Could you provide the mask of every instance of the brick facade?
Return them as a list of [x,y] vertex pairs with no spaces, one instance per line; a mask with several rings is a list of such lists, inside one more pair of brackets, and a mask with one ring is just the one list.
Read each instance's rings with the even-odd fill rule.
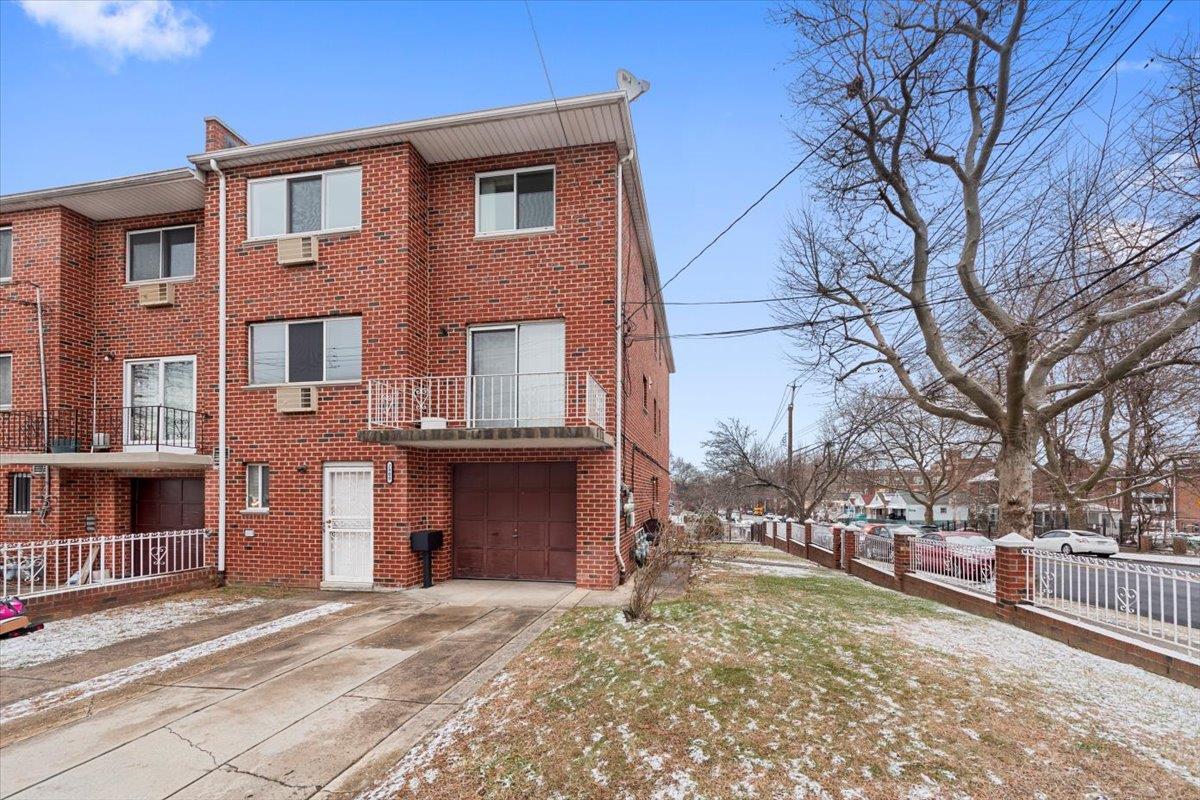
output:
[[[613,435],[616,383],[617,146],[602,143],[430,165],[415,146],[403,142],[225,169],[227,296],[227,578],[242,581],[318,587],[323,577],[323,466],[334,461],[370,464],[373,472],[374,581],[382,587],[414,586],[420,581],[420,560],[408,547],[408,532],[429,527],[447,531],[447,544],[434,558],[434,580],[446,580],[452,572],[452,465],[472,461],[571,461],[577,465],[577,584],[610,589],[620,580],[614,549],[616,448],[425,450],[362,442],[370,379],[428,375],[461,376],[467,372],[467,331],[473,325],[545,320],[564,321],[566,371],[591,373],[609,395],[604,430]],[[91,408],[93,397],[101,407],[124,404],[124,363],[131,358],[195,356],[197,435],[210,453],[217,442],[219,177],[204,171],[203,209],[148,217],[95,221],[61,207],[0,214],[0,224],[14,227],[14,283],[0,292],[27,300],[30,280],[44,286],[51,407]],[[623,481],[634,488],[636,519],[622,540],[628,564],[636,530],[650,517],[666,518],[668,493],[669,357],[651,306],[640,307],[657,282],[646,270],[628,193],[619,205],[625,217],[625,302],[632,313],[625,331]],[[362,320],[362,382],[318,387],[318,411],[305,414],[278,414],[274,388],[249,386],[249,326],[259,322],[358,315]],[[317,264],[280,267],[274,241],[247,241],[247,180],[348,166],[362,167],[362,229],[320,236]],[[130,530],[130,478],[192,475],[205,480],[205,525],[218,527],[217,468],[182,471],[50,468],[49,510],[42,515],[42,481],[35,480],[34,515],[5,518],[0,533],[7,540],[84,535],[84,518],[94,517],[98,534]],[[544,164],[555,166],[555,230],[493,237],[475,236],[475,173]],[[143,308],[125,278],[126,234],[133,229],[196,224],[196,275],[175,285],[175,304],[165,308]],[[13,352],[13,411],[41,409],[35,326],[28,305],[0,304],[0,353]],[[244,509],[248,463],[265,463],[270,468],[270,508],[265,514]],[[206,151],[246,144],[218,119],[205,120]],[[8,473],[28,468],[13,464],[0,468],[8,487]],[[384,478],[389,461],[394,481]]]

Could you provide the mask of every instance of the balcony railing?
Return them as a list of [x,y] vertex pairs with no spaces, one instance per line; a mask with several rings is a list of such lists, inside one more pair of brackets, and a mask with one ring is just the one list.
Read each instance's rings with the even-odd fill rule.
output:
[[53,409],[47,414],[40,411],[19,410],[0,413],[0,452],[84,453],[123,450],[144,450],[196,451],[205,449],[201,440],[200,422],[209,417],[205,413],[159,405],[151,406],[121,406],[80,409],[63,408]]
[[457,428],[485,428],[551,426],[594,426],[606,430],[607,393],[589,372],[548,372],[468,376],[428,376],[369,380],[368,427],[393,429],[450,427]]

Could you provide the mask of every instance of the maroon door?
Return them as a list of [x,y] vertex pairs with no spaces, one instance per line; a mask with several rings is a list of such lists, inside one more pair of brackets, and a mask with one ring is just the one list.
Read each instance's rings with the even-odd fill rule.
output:
[[575,581],[576,545],[576,501],[575,465],[572,461],[551,463],[493,463],[456,465],[454,473],[454,516],[453,523],[455,577]]
[[[155,533],[173,531],[202,529],[204,525],[204,481],[198,478],[167,478],[163,479],[131,479],[132,527],[134,533]],[[174,537],[149,537],[134,542],[131,555],[133,575],[142,575],[174,570],[203,562],[201,555],[203,540],[197,537],[191,537],[185,540]]]

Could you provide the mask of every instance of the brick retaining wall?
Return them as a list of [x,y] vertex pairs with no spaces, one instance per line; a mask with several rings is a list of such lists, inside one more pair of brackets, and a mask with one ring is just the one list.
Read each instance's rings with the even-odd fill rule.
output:
[[158,598],[182,592],[219,586],[219,578],[213,567],[177,573],[135,582],[105,585],[41,597],[31,598],[28,602],[30,618],[35,622],[45,622]]

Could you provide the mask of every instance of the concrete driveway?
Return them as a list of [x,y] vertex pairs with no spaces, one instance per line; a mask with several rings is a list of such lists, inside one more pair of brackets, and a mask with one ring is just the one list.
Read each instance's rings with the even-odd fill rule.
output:
[[[132,800],[136,798],[348,798],[369,787],[425,734],[437,727],[563,612],[590,593],[560,584],[455,581],[422,591],[353,596],[351,609],[330,620],[305,626],[253,652],[205,663],[203,671],[173,681],[142,680],[134,697],[89,708],[87,715],[13,741],[0,748],[0,797]],[[30,669],[0,672],[0,702],[7,704],[68,680],[87,680],[107,666],[137,664],[186,640],[221,633],[222,626],[208,620],[180,631],[127,641],[78,657]],[[312,593],[282,600],[283,609],[255,608],[244,621],[223,620],[225,627],[342,597]]]

